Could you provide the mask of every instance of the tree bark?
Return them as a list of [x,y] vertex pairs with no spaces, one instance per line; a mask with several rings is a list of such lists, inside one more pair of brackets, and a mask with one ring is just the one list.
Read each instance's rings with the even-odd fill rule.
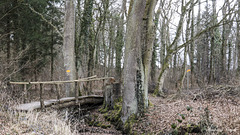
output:
[[[191,80],[191,88],[192,88],[194,84],[193,77],[195,73],[194,68],[194,60],[195,56],[194,55],[195,45],[195,41],[194,39],[191,43],[190,48],[190,54],[189,52],[190,56],[189,54],[190,58],[190,62],[191,74],[190,82]],[[194,24],[195,26],[194,21],[194,1],[192,1],[191,6],[192,13],[191,14],[191,39],[193,39],[194,35]]]
[[163,61],[164,63],[162,66],[158,79],[158,83],[157,87],[154,92],[154,96],[155,95],[161,96],[163,94],[162,87],[163,89],[163,84],[167,71],[168,73],[169,66],[169,62],[172,57],[174,50],[175,50],[176,52],[178,47],[174,49],[172,48],[176,46],[179,39],[181,35],[183,25],[184,21],[184,18],[187,12],[187,8],[191,3],[191,1],[187,2],[184,6],[183,4],[183,0],[182,2],[182,9],[179,22],[177,26],[176,35],[174,39],[170,45],[168,46],[167,47],[167,55],[164,59]]
[[122,116],[121,120],[125,123],[129,117],[133,114],[135,115],[139,112],[138,103],[138,94],[142,86],[137,84],[137,79],[138,81],[139,77],[137,73],[140,69],[139,63],[141,63],[141,39],[142,25],[142,21],[144,13],[145,6],[146,2],[145,0],[136,0],[138,1],[134,1],[132,7],[133,5],[132,10],[129,15],[127,25],[126,41],[125,50],[124,64],[123,77],[123,99],[122,112]]
[[238,10],[237,25],[237,33],[236,40],[237,44],[236,44],[238,47],[238,75],[240,72],[240,1],[238,1]]
[[143,56],[143,69],[144,74],[142,76],[143,82],[143,86],[144,94],[143,92],[144,100],[144,108],[147,108],[148,106],[148,84],[150,77],[150,70],[152,57],[154,41],[156,36],[156,30],[154,26],[155,26],[153,19],[154,15],[154,11],[156,4],[157,1],[155,0],[148,0],[146,4],[145,13],[144,18],[142,18],[147,20],[143,23],[145,23],[146,27],[143,28],[146,28],[143,33],[146,32],[146,33],[145,37],[142,37],[145,41],[143,45],[144,49],[144,52],[142,52]]
[[[74,46],[75,38],[75,18],[74,1],[72,0],[67,0],[66,3],[66,7],[64,25],[64,32],[63,51],[64,62],[65,72],[65,80],[76,80],[76,76],[75,57],[75,44]],[[73,83],[69,83],[65,85],[66,87],[66,96],[74,96],[75,86],[75,84]]]
[[[178,89],[179,94],[180,93],[182,88],[184,85],[184,81],[187,71],[187,54],[189,46],[188,44],[187,44],[184,49],[184,59],[183,68],[182,68],[183,70],[182,75],[180,79],[180,85]],[[190,24],[191,13],[189,10],[188,15],[186,27],[186,41],[190,40],[189,39],[190,31],[190,26],[189,28]]]

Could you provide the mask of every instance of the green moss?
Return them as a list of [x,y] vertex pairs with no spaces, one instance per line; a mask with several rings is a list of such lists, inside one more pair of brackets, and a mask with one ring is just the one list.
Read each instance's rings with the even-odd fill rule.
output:
[[107,121],[109,121],[114,125],[117,130],[121,130],[123,127],[122,121],[121,120],[122,104],[122,98],[118,98],[120,99],[116,99],[115,102],[114,109],[112,110],[108,110],[108,112],[105,112],[104,117]]
[[137,118],[135,114],[132,114],[125,123],[124,126],[124,133],[129,134],[133,134],[132,127],[135,122],[136,124],[136,118]]
[[114,106],[114,110],[120,110],[122,106],[121,104],[115,104]]
[[88,124],[90,126],[100,127],[106,129],[106,128],[110,128],[111,126],[112,125],[107,125],[102,123],[98,121],[92,120],[94,121],[89,121]]
[[178,130],[176,129],[174,129],[172,133],[172,135],[178,135]]
[[93,126],[94,125],[94,121],[92,121],[88,122],[88,124],[89,126]]
[[99,112],[104,113],[105,113],[109,110],[108,107],[101,107],[103,108],[99,109]]
[[153,96],[156,97],[157,96],[159,92],[158,91],[158,86],[154,91]]
[[99,127],[101,127],[102,124],[101,123],[97,121],[97,122],[94,123],[94,126]]
[[112,125],[108,125],[102,124],[101,127],[105,129],[108,128],[112,127],[110,126]]
[[154,106],[150,101],[149,99],[148,102],[148,106],[150,107],[154,107]]
[[120,98],[114,100],[114,103],[122,103],[123,100],[121,96]]

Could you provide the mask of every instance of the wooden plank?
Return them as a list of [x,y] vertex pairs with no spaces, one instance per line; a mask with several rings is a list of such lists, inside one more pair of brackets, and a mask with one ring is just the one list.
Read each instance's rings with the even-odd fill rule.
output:
[[[14,110],[23,111],[32,111],[38,109],[42,108],[41,107],[41,105],[39,101],[35,101],[37,102],[25,103],[27,104],[21,104],[17,106],[14,106],[13,108]],[[56,102],[58,101],[54,99],[50,100],[44,101],[44,105],[47,107],[49,107]]]
[[65,102],[75,101],[75,97],[64,97],[66,98],[62,98],[59,100],[59,104],[61,104]]
[[30,84],[30,82],[8,82],[11,84],[20,84],[18,85],[25,84]]
[[[75,97],[68,97],[64,98],[61,98],[60,100],[61,102],[57,101],[59,100],[53,99],[44,101],[45,108],[46,107],[48,107],[61,108],[76,105]],[[78,97],[79,102],[81,105],[88,104],[98,104],[103,103],[103,96],[95,95],[91,95],[87,96],[82,96]],[[13,109],[19,111],[32,111],[37,109],[41,109],[41,105],[40,101],[36,101],[36,102],[27,103],[25,104],[21,104],[17,106],[14,106]]]
[[[81,105],[92,104],[99,104],[103,103],[103,98],[88,97],[87,98],[83,98],[80,100],[79,101],[80,106]],[[59,105],[57,106],[60,108],[64,108],[76,105],[76,102],[74,101],[69,101],[71,102],[66,102]]]

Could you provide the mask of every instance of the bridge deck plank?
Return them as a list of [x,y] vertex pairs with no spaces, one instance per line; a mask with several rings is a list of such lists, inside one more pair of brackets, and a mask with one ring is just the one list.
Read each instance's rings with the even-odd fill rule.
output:
[[[41,108],[39,100],[34,102],[22,104],[20,104],[18,105],[13,107],[14,110],[21,111],[32,111],[38,109],[40,109]],[[86,96],[80,96],[78,97],[79,103],[84,104],[92,103],[96,101],[96,103],[100,103],[103,102],[103,96],[95,95],[90,95]],[[44,103],[45,107],[49,107],[53,105],[59,104],[62,105],[60,104],[65,104],[69,102],[75,101],[75,97],[64,97],[66,98],[62,98],[61,97],[60,102],[56,99],[45,100]],[[68,104],[71,105],[73,104]]]

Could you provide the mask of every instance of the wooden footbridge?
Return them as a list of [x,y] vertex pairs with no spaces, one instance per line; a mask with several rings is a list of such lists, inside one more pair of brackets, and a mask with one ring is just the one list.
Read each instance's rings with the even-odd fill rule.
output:
[[[10,84],[19,85],[24,85],[24,104],[21,104],[13,107],[14,110],[21,111],[31,111],[39,109],[43,109],[48,107],[57,108],[63,108],[76,105],[95,104],[99,104],[103,103],[103,95],[95,95],[79,96],[78,97],[79,93],[77,89],[75,89],[75,97],[68,97],[60,98],[60,85],[64,84],[65,83],[75,83],[76,86],[79,86],[80,81],[81,82],[100,81],[102,81],[101,80],[105,82],[104,84],[107,85],[113,81],[110,81],[115,79],[112,77],[95,78],[98,76],[93,76],[91,77],[78,79],[78,80],[58,81],[35,82],[10,82]],[[26,103],[28,96],[27,85],[32,85],[30,84],[40,85],[40,88],[39,101],[32,102],[30,103]],[[44,84],[48,84],[55,85],[56,89],[57,99],[44,100],[43,98],[44,88]]]

